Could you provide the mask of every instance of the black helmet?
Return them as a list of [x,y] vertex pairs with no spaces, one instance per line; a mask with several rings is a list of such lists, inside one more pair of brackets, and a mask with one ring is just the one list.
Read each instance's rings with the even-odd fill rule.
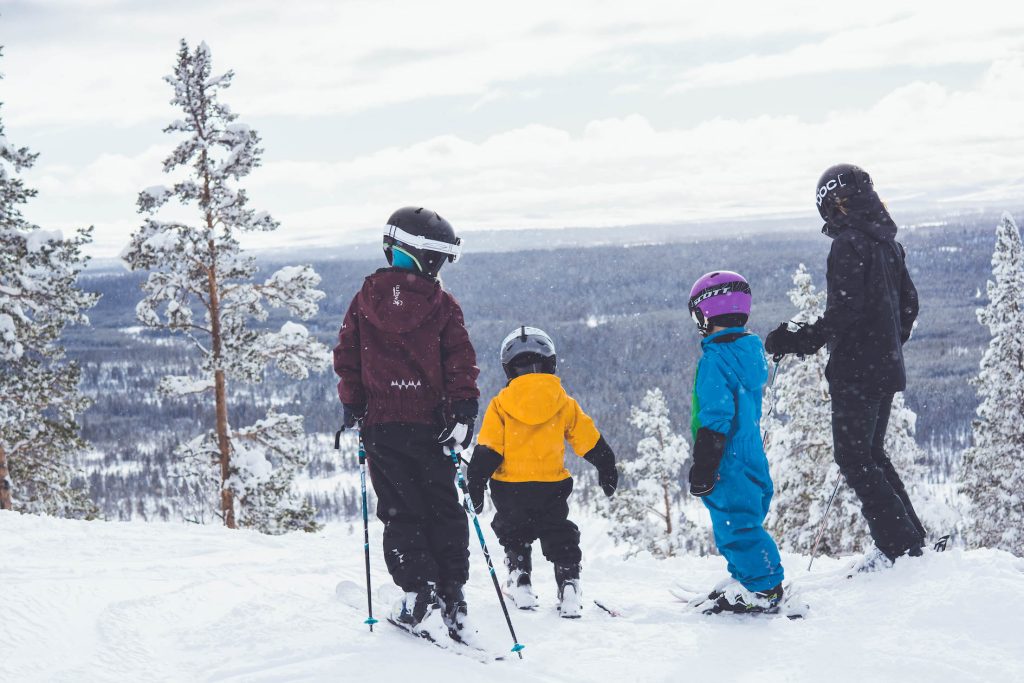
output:
[[831,167],[824,172],[817,183],[816,201],[820,216],[826,223],[822,231],[828,234],[830,229],[842,224],[840,207],[844,206],[850,198],[863,194],[869,193],[874,194],[873,183],[868,173],[856,165],[848,164],[840,164]]
[[435,212],[421,207],[405,207],[393,212],[384,230],[383,247],[389,264],[393,264],[393,250],[397,249],[405,253],[413,260],[420,271],[435,277],[445,261],[457,262],[461,255],[461,239],[456,237],[452,226]]
[[542,373],[555,374],[557,361],[555,345],[550,336],[539,328],[521,326],[507,336],[501,344],[500,361],[508,379],[531,373]]

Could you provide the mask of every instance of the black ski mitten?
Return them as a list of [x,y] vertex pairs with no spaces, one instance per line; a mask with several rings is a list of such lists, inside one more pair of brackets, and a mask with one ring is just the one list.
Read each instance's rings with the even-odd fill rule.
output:
[[797,331],[790,331],[788,323],[782,323],[765,338],[764,345],[766,352],[775,356],[780,356],[793,353],[803,355],[814,354],[823,344],[817,337],[812,325],[802,325]]
[[698,430],[693,449],[693,463],[689,473],[690,491],[691,495],[698,497],[706,496],[712,492],[717,482],[719,465],[724,454],[726,435],[703,427]]
[[502,456],[488,447],[478,444],[474,449],[467,471],[467,485],[472,503],[476,514],[482,512],[484,504],[484,495],[488,482],[503,460]]
[[340,431],[344,431],[348,429],[361,428],[361,424],[366,412],[366,404],[343,404],[343,423]]
[[588,452],[583,457],[598,469],[598,482],[606,496],[610,497],[615,493],[618,483],[618,472],[614,453],[604,438],[600,436],[598,443]]
[[474,399],[462,399],[452,403],[453,422],[442,431],[438,438],[438,442],[449,448],[459,446],[461,450],[466,449],[472,441],[475,429],[475,422],[478,411],[478,401]]

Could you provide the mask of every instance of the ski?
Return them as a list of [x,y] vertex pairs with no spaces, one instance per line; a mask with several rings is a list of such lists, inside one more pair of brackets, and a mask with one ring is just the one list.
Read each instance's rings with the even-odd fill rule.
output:
[[669,589],[669,593],[677,600],[684,603],[689,603],[697,599],[704,600],[707,594],[706,592],[692,590],[681,586],[677,586]]
[[505,661],[505,655],[496,655],[482,648],[478,648],[452,639],[446,642],[436,640],[428,634],[414,632],[411,628],[404,624],[388,617],[386,621],[411,637],[431,644],[439,648],[461,656],[465,656],[485,664],[491,661]]
[[594,604],[612,617],[622,617],[624,616],[622,612],[616,609],[610,607],[601,601],[597,600],[593,600]]

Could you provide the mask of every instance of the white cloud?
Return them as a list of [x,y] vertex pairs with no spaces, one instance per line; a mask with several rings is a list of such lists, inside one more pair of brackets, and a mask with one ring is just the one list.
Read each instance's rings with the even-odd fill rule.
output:
[[591,122],[578,136],[550,126],[533,125],[511,130],[475,143],[450,135],[335,163],[313,162],[271,162],[254,176],[254,191],[270,192],[293,185],[309,185],[325,198],[339,198],[329,208],[297,211],[288,216],[291,224],[323,229],[341,222],[361,226],[378,224],[389,209],[415,199],[449,214],[458,222],[476,227],[610,225],[808,209],[814,183],[825,166],[841,161],[860,163],[875,173],[881,191],[892,197],[916,196],[934,201],[950,198],[945,188],[976,188],[1024,178],[1019,160],[1024,157],[1024,139],[1017,135],[1024,98],[1024,61],[997,62],[974,88],[955,91],[933,83],[915,83],[898,89],[865,110],[837,112],[820,123],[809,123],[792,116],[708,121],[690,128],[657,130],[641,115]]
[[[836,112],[822,122],[808,123],[794,116],[710,120],[689,128],[657,129],[642,115],[593,121],[577,134],[551,126],[527,125],[472,142],[450,134],[341,161],[270,161],[256,171],[248,183],[254,206],[271,210],[294,238],[308,241],[335,239],[340,232],[378,226],[395,207],[419,203],[435,209],[463,228],[499,228],[618,225],[813,210],[810,199],[817,176],[829,164],[848,160],[870,169],[881,192],[889,198],[915,197],[935,201],[954,199],[951,188],[967,197],[993,197],[992,187],[1014,192],[1024,178],[1019,160],[1024,157],[1024,138],[1018,135],[1024,96],[1024,59],[997,62],[973,88],[957,91],[932,83],[915,83],[895,90],[866,110]],[[75,174],[40,169],[39,186],[73,204],[75,198],[107,194],[122,204],[126,215],[100,227],[107,244],[107,232],[135,226],[137,219],[129,220],[138,190],[159,180],[160,157],[168,147],[152,147],[136,158],[105,155]]]
[[[994,14],[975,1],[968,9],[945,12],[941,3],[860,2],[852,13],[825,3],[705,3],[698,10],[678,2],[524,2],[497,14],[493,5],[442,0],[430,3],[303,1],[302,8],[269,0],[161,3],[99,1],[87,12],[61,0],[47,0],[46,9],[65,21],[17,25],[5,54],[5,121],[13,138],[18,127],[36,132],[95,121],[108,126],[153,120],[153,146],[135,155],[114,147],[83,166],[48,152],[27,180],[42,192],[29,208],[30,217],[49,228],[97,223],[97,253],[116,253],[138,223],[134,199],[141,188],[165,181],[159,165],[170,144],[159,140],[158,127],[175,116],[166,103],[170,92],[159,76],[169,71],[179,35],[210,42],[216,63],[239,72],[227,99],[244,118],[275,113],[300,132],[306,116],[363,110],[449,95],[468,95],[479,117],[532,97],[530,113],[471,134],[461,130],[339,159],[297,155],[279,137],[248,184],[253,204],[282,220],[289,242],[334,240],[342,232],[376,227],[398,206],[417,203],[435,208],[463,229],[616,225],[798,211],[814,215],[809,197],[821,169],[848,160],[869,168],[886,197],[954,201],[1017,197],[1024,180],[1019,114],[1024,104],[1024,51],[1014,51],[1024,28],[1020,9]],[[861,102],[812,121],[798,110],[786,115],[762,115],[754,102],[747,118],[717,118],[673,127],[649,109],[576,125],[550,123],[533,78],[617,75],[606,84],[624,100],[630,77],[640,84],[649,68],[695,97],[699,87],[833,71],[852,79],[858,69],[946,64],[988,65],[984,78],[963,88],[938,81],[908,83],[875,102]],[[730,61],[702,54],[703,65],[644,52],[726,43],[733,47],[767,39],[789,47]]]
[[751,54],[738,59],[702,64],[686,69],[673,90],[684,91],[699,87],[733,85],[811,74],[835,74],[837,78],[848,78],[851,72],[900,66],[930,66],[954,64],[984,64],[1024,50],[1024,6],[1000,2],[997,15],[985,10],[986,2],[943,5],[939,3],[920,4],[919,11],[869,25],[849,27],[826,36],[822,39],[770,54]]
[[[805,2],[737,3],[619,2],[525,0],[499,11],[493,4],[458,0],[403,2],[305,0],[301,5],[270,0],[184,1],[173,3],[102,0],[92,7],[47,0],[42,7],[64,21],[42,21],[38,13],[15,12],[7,21],[11,30],[5,61],[8,123],[27,126],[95,122],[123,125],[167,117],[167,94],[160,76],[170,71],[178,39],[205,40],[212,46],[216,64],[239,71],[233,95],[236,110],[251,115],[323,115],[353,112],[438,96],[484,97],[509,83],[525,79],[642,68],[645,60],[632,57],[628,51],[638,47],[685,45],[691,41],[745,43],[760,37],[801,33],[855,35],[910,12],[918,24],[920,16],[944,14],[916,3],[861,0],[855,13],[839,13],[824,3],[809,6]],[[692,83],[715,79],[717,71],[735,71],[737,65],[712,65],[695,69],[686,78]],[[771,65],[777,57],[756,60]]]

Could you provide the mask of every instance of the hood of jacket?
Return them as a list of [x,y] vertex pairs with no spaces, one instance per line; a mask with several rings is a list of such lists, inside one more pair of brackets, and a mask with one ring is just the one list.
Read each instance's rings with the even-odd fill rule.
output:
[[532,373],[512,379],[495,399],[502,410],[518,421],[530,425],[537,425],[549,421],[560,411],[568,400],[568,396],[561,384],[560,378],[556,375],[544,373]]
[[705,354],[716,354],[736,377],[741,386],[749,392],[760,392],[768,380],[769,373],[767,361],[762,341],[756,334],[746,332],[744,328],[737,327],[723,330],[709,336],[701,342]]
[[823,227],[823,234],[833,239],[843,232],[853,229],[865,234],[878,242],[894,241],[897,234],[897,227],[877,193],[871,190],[849,197],[844,205],[847,213],[836,211],[836,215]]
[[442,303],[442,288],[436,279],[411,271],[395,268],[386,268],[377,271],[366,278],[359,294],[359,305],[367,320],[375,327],[389,333],[407,333],[419,327]]

